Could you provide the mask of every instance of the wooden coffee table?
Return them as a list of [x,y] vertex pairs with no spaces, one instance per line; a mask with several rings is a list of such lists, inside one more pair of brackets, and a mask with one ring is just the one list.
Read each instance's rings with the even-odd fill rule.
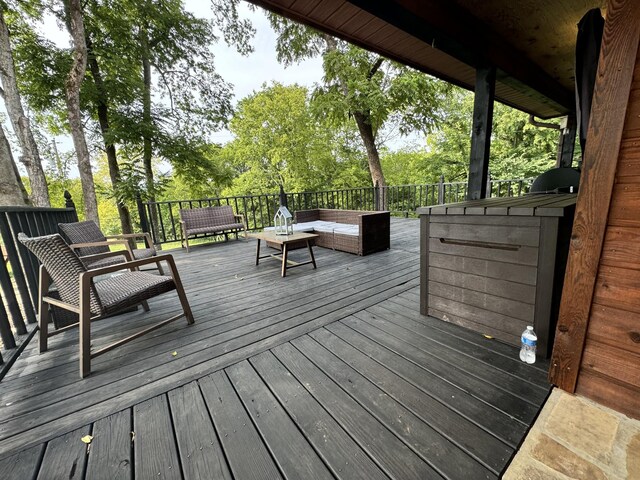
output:
[[[249,237],[257,238],[256,265],[258,265],[260,259],[269,257],[274,258],[281,258],[282,262],[281,271],[281,276],[285,278],[287,269],[304,265],[312,264],[314,269],[317,269],[312,247],[310,241],[318,237],[317,234],[304,233],[300,232],[289,235],[277,235],[272,231],[249,234]],[[305,242],[309,252],[310,260],[305,262],[295,262],[288,259],[288,245],[292,244],[298,242]],[[280,253],[265,255],[261,256],[260,253],[261,240],[267,241],[273,244],[279,245],[281,249]]]

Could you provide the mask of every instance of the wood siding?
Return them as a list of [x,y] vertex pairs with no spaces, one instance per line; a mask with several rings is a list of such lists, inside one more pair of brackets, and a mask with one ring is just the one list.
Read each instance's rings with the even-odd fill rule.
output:
[[598,269],[586,338],[577,384],[576,391],[633,417],[640,418],[640,51],[639,47],[635,66],[618,161],[614,187],[602,251]]

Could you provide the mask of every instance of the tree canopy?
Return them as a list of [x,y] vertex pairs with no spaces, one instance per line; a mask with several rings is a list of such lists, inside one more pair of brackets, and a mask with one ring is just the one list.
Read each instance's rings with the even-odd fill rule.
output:
[[[286,66],[314,56],[322,57],[324,74],[312,88],[269,82],[233,105],[232,87],[215,68],[215,45],[219,38],[234,44],[240,55],[250,52],[253,27],[238,15],[238,1],[213,0],[213,19],[201,19],[186,10],[180,0],[87,0],[81,4],[88,64],[79,91],[80,118],[87,134],[94,169],[99,215],[110,218],[117,212],[122,230],[135,219],[135,209],[130,208],[134,197],[173,199],[276,192],[281,184],[288,192],[361,187],[376,181],[383,185],[436,183],[442,174],[446,181],[465,181],[468,171],[473,94],[324,34],[273,15],[269,17],[278,37],[277,56]],[[19,3],[7,13],[20,92],[36,121],[35,136],[43,156],[50,161],[46,172],[54,206],[62,188],[72,188],[77,205],[85,205],[77,180],[68,178],[68,159],[53,152],[42,132],[57,133],[68,131],[65,79],[72,67],[72,49],[55,45],[41,36],[36,28],[43,12],[51,13],[68,26],[68,2],[33,0]],[[495,107],[490,166],[493,178],[533,176],[553,165],[559,133],[530,125],[525,114],[499,104]],[[390,131],[423,139],[423,143],[402,147],[388,141]],[[223,146],[210,142],[211,134],[227,126],[234,139]]]
[[435,126],[439,117],[440,105],[448,88],[447,84],[415,70],[305,26],[283,18],[275,14],[269,14],[270,22],[278,35],[277,52],[279,61],[289,64],[311,57],[321,55],[323,60],[324,77],[320,79],[312,94],[313,109],[318,116],[341,126],[354,122],[366,151],[373,184],[385,185],[385,178],[380,164],[379,151],[381,144],[379,134],[384,128],[396,127],[404,134],[415,131],[427,133]]

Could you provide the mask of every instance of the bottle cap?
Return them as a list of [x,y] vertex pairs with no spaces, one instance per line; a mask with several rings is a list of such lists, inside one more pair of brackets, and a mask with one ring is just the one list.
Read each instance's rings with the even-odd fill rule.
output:
[[527,328],[526,326],[527,330],[533,330],[533,326],[527,326]]

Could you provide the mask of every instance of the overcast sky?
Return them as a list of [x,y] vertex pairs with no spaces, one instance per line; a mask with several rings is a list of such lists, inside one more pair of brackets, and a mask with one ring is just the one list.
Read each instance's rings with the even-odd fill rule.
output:
[[[260,89],[263,83],[277,81],[286,85],[296,83],[310,87],[321,80],[323,73],[321,60],[316,58],[285,68],[276,61],[276,36],[271,28],[264,12],[261,8],[257,7],[252,12],[246,2],[242,2],[240,12],[243,18],[249,18],[257,31],[253,41],[254,52],[246,57],[239,54],[231,47],[227,46],[222,40],[212,46],[215,56],[216,71],[227,81],[234,85],[235,102]],[[186,9],[192,12],[199,17],[211,18],[211,2],[204,0],[185,0]],[[224,143],[233,137],[227,132],[212,133],[212,138],[215,142]]]

